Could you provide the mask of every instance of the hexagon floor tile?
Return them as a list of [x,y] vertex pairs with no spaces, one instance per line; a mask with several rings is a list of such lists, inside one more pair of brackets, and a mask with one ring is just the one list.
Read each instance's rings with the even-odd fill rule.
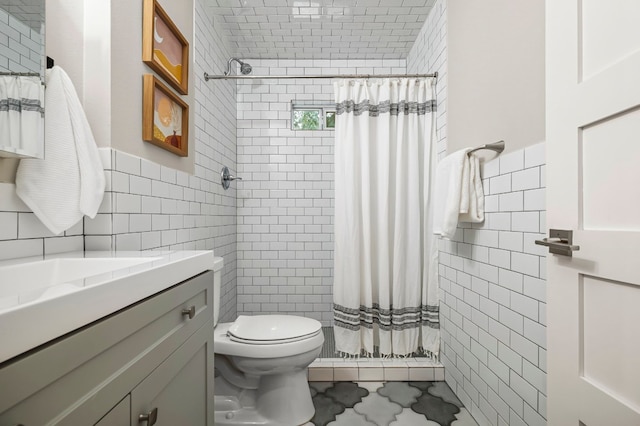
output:
[[379,383],[365,382],[361,383],[351,382],[312,382],[311,386],[316,413],[309,426],[452,426],[477,426],[467,409],[463,407],[445,382],[393,382]]

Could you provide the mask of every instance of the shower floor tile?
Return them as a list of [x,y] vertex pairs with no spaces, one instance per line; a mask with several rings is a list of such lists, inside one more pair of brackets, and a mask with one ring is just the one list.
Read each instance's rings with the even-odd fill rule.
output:
[[466,409],[445,382],[408,382],[394,381],[392,382],[310,382],[310,388],[316,413],[309,425],[318,426],[478,426]]

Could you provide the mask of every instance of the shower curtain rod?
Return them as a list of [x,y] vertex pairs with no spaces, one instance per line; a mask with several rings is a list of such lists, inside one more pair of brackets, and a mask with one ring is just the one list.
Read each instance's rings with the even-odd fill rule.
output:
[[222,80],[231,79],[238,80],[277,79],[329,79],[338,78],[357,79],[380,78],[425,78],[432,77],[437,80],[438,72],[427,74],[382,74],[378,75],[372,74],[343,74],[321,75],[293,75],[271,76],[237,75],[211,75],[205,72],[204,75],[205,81],[214,80]]
[[4,72],[0,72],[0,76],[26,76],[41,77],[40,73],[36,72],[6,72],[2,71]]

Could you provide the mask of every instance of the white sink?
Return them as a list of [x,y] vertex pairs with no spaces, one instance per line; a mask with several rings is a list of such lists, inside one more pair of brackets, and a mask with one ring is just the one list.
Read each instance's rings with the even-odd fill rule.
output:
[[143,258],[129,257],[131,258],[59,258],[21,263],[0,267],[0,309],[24,303],[42,298],[54,297],[65,294],[85,286],[85,278],[129,268],[138,265],[151,262],[160,259],[155,257]]
[[29,350],[126,307],[205,271],[213,268],[213,251],[168,251],[164,252],[80,252],[51,255],[44,258],[29,258],[0,262],[0,343],[0,363]]

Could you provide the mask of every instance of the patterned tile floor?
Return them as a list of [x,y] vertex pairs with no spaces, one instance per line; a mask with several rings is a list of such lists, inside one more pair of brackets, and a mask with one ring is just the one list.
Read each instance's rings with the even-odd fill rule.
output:
[[309,425],[322,426],[473,426],[477,424],[445,382],[309,382],[316,413]]

